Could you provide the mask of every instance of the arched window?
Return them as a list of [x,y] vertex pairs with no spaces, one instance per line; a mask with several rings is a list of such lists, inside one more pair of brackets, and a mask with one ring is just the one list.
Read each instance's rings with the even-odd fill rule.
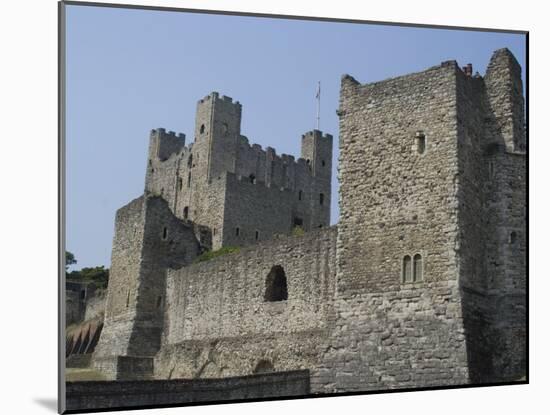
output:
[[287,300],[288,296],[287,287],[287,282],[285,273],[283,267],[279,265],[274,265],[271,269],[269,273],[266,278],[266,286],[264,298],[264,301],[268,302],[283,301]]
[[265,373],[273,372],[274,368],[271,362],[267,360],[260,360],[256,366],[253,372],[254,374]]
[[319,197],[320,205],[323,205],[324,203],[324,194],[322,193],[320,193]]
[[200,127],[200,134],[203,134],[205,130],[205,126],[203,123]]
[[416,254],[413,259],[414,265],[414,272],[413,279],[415,282],[424,280],[423,279],[423,270],[422,257],[420,254]]
[[412,269],[411,258],[408,254],[403,258],[402,271],[402,281],[405,282],[412,282]]
[[189,207],[187,206],[185,206],[183,210],[183,213],[184,219],[188,219]]

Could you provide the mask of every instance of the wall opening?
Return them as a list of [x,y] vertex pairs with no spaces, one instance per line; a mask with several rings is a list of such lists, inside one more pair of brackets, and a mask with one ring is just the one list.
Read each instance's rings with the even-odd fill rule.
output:
[[324,194],[322,193],[320,193],[319,198],[320,205],[323,205],[324,203]]
[[200,134],[203,134],[205,130],[205,126],[203,123],[200,127]]
[[274,372],[274,368],[271,362],[267,360],[260,360],[257,364],[253,372],[254,374],[267,373]]
[[157,299],[156,305],[157,309],[161,307],[162,303],[162,296],[158,296]]
[[255,240],[259,240],[259,231],[255,231]]
[[510,234],[509,238],[509,242],[510,244],[514,244],[517,240],[517,233],[514,231],[513,230]]
[[229,133],[229,129],[228,124],[224,122],[223,124],[222,122],[222,134],[223,136],[227,136]]
[[274,265],[271,269],[269,273],[266,278],[266,288],[264,296],[264,301],[269,302],[286,301],[288,297],[287,286],[287,282],[286,275],[282,266],[278,265]]
[[187,187],[189,188],[191,183],[191,172],[188,173]]
[[250,182],[250,183],[255,184],[256,182],[256,178],[254,174],[250,174],[249,178]]
[[405,282],[412,282],[412,269],[411,258],[409,255],[405,255],[403,259],[402,270],[402,281]]
[[302,219],[298,217],[294,217],[293,222],[293,227],[298,227],[296,226],[302,227],[303,225],[303,221]]
[[414,272],[413,279],[415,282],[424,280],[423,279],[423,268],[422,257],[420,254],[416,254],[413,259],[414,265]]
[[325,167],[326,163],[325,160],[321,160],[321,163],[322,167]]
[[185,206],[183,210],[183,213],[184,219],[188,219],[189,207],[187,206]]
[[85,299],[86,295],[86,291],[85,290],[81,290],[80,295],[80,299]]
[[189,169],[190,167],[191,169],[193,160],[193,156],[191,153],[188,158],[187,165]]
[[162,239],[165,240],[167,239],[167,227],[164,227],[163,230],[162,235]]
[[130,291],[128,290],[126,302],[126,308],[130,307],[129,306],[130,298]]
[[178,190],[180,190],[181,191],[183,187],[183,181],[181,177],[178,177]]
[[298,195],[298,200],[301,201],[302,199],[303,194],[302,190],[299,190]]
[[425,152],[426,148],[426,138],[424,133],[420,131],[419,130],[416,134],[416,147],[418,154],[422,154]]
[[238,236],[240,235],[240,229],[241,228],[237,227],[235,229],[235,235]]

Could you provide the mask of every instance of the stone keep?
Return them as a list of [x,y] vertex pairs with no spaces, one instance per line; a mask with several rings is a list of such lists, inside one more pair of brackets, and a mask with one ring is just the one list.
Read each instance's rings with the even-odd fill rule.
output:
[[[112,379],[156,378],[160,379],[240,376],[268,371],[310,370],[312,392],[322,393],[507,381],[519,379],[526,373],[526,145],[522,86],[519,65],[507,48],[494,52],[484,78],[450,61],[414,74],[363,85],[347,75],[342,78],[339,109],[340,125],[340,223],[328,228],[329,219],[332,136],[313,131],[302,136],[302,158],[297,159],[252,145],[240,133],[241,104],[214,93],[198,102],[194,144],[185,147],[185,137],[160,129],[152,131],[144,195],[117,211],[105,325],[94,355],[94,364]],[[205,248],[241,245],[242,251],[198,264],[191,263]],[[284,285],[285,298],[269,299],[274,274]],[[286,236],[295,224],[308,231],[302,236]]]
[[176,217],[207,227],[209,233],[203,237],[203,243],[215,249],[228,245],[241,246],[269,239],[276,234],[288,234],[296,224],[306,230],[329,225],[330,219],[332,151],[332,136],[315,130],[302,135],[302,152],[300,160],[285,154],[278,156],[273,148],[262,149],[259,145],[249,145],[247,138],[240,133],[242,105],[214,92],[197,102],[195,142],[186,147],[184,135],[158,129],[151,132],[145,191],[163,197]]
[[241,104],[214,92],[198,102],[194,143],[185,147],[185,136],[160,128],[151,132],[144,195],[117,211],[111,263],[111,274],[107,299],[104,330],[94,356],[94,365],[111,378],[147,378],[152,371],[152,358],[160,351],[165,317],[176,310],[165,308],[167,269],[176,270],[191,263],[202,251],[227,246],[243,246],[269,240],[274,236],[289,234],[296,225],[307,231],[316,228],[328,227],[330,218],[332,153],[332,136],[315,130],[302,135],[302,157],[297,160],[286,154],[278,156],[272,148],[263,149],[258,145],[249,145],[247,138],[240,134]]

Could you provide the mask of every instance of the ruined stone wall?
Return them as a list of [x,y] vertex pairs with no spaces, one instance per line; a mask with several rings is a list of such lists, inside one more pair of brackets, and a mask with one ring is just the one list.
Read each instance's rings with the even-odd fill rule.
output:
[[[447,62],[426,71],[362,86],[349,76],[343,76],[340,103],[340,219],[338,236],[337,273],[338,285],[335,306],[335,327],[330,344],[324,351],[323,365],[312,372],[312,391],[352,391],[400,387],[463,384],[469,381],[458,277],[458,206],[456,177],[459,173],[457,157],[456,78],[458,69],[455,62]],[[412,274],[404,275],[404,260],[407,255],[413,260],[416,255],[421,255],[416,281],[407,281]]]
[[66,293],[66,326],[91,319],[104,312],[105,306],[105,293],[101,290],[97,290],[94,282],[90,281],[68,278],[65,283]]
[[92,296],[86,299],[86,305],[84,315],[84,321],[104,316],[105,311],[106,299],[107,291],[103,289],[97,289]]
[[[155,377],[161,378],[237,376],[253,373],[261,361],[267,361],[276,371],[311,368],[318,364],[317,345],[326,341],[329,328],[327,324],[335,288],[336,228],[329,228],[311,232],[299,237],[286,237],[260,243],[235,253],[168,272],[163,341],[161,349],[155,359]],[[275,265],[282,265],[286,276],[288,297],[286,301],[265,302],[266,278]]]
[[142,196],[121,209],[117,212],[104,326],[94,357],[94,365],[110,377],[115,378],[121,376],[118,372],[118,356],[151,356],[158,350],[162,328],[166,271],[168,267],[177,268],[189,263],[200,254],[200,245],[191,226],[175,217],[164,200],[156,196]]
[[66,300],[65,304],[66,322],[67,327],[72,324],[77,323],[82,320],[82,316],[83,312],[82,310],[83,306],[79,293],[74,291],[66,290]]

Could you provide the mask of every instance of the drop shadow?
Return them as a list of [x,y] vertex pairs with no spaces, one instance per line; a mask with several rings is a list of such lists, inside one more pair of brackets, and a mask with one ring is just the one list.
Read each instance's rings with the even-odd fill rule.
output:
[[57,405],[57,399],[53,398],[36,398],[35,397],[34,402],[43,407],[55,413],[57,413],[58,408]]

